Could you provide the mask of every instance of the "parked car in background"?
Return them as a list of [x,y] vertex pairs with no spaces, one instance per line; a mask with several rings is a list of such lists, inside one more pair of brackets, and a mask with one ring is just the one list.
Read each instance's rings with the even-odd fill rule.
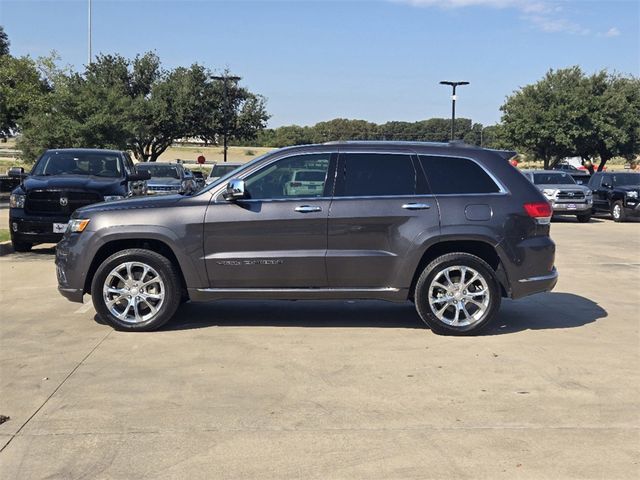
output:
[[207,185],[212,183],[219,178],[225,176],[234,170],[244,165],[240,163],[233,163],[229,162],[227,163],[219,163],[214,165],[206,181]]
[[640,216],[640,173],[628,172],[595,172],[591,178],[589,186],[593,191],[594,198],[593,209],[594,213],[611,213],[615,222],[623,222],[629,217],[633,216],[635,217]]
[[568,215],[575,215],[579,222],[584,223],[588,222],[591,218],[593,202],[592,191],[587,187],[583,185],[578,185],[570,174],[565,172],[554,170],[524,170],[523,173],[540,191],[550,203],[553,209],[553,216]]
[[61,239],[71,216],[76,209],[93,203],[118,200],[145,193],[148,174],[138,172],[127,152],[111,150],[85,149],[56,149],[46,151],[36,162],[29,174],[24,174],[23,168],[14,168],[10,170],[11,177],[20,179],[20,185],[14,189],[10,196],[9,225],[12,244],[15,251],[22,252],[29,251],[33,245],[41,243],[56,243]]
[[[57,248],[56,259],[59,289],[66,298],[81,303],[84,294],[90,292],[99,317],[120,330],[154,330],[169,320],[184,299],[196,301],[223,299],[378,299],[397,302],[414,301],[420,317],[435,333],[460,335],[477,333],[496,317],[502,296],[517,298],[552,289],[556,283],[555,246],[549,235],[551,208],[544,196],[498,153],[467,145],[399,142],[346,142],[285,148],[257,158],[193,196],[156,197],[82,209],[74,214],[74,225]],[[306,172],[323,172],[321,189],[287,190],[291,172]]]
[[196,189],[199,190],[204,187],[206,183],[205,178],[205,177],[202,171],[195,170],[190,172],[192,173],[192,174],[196,183]]
[[196,182],[192,174],[180,163],[162,163],[155,162],[151,163],[138,163],[138,170],[149,173],[150,178],[147,184],[147,193],[151,195],[174,194],[192,194],[197,190],[196,186]]

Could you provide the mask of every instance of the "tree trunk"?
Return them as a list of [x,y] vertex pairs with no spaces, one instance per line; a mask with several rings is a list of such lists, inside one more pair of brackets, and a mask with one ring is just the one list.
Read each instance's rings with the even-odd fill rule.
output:
[[604,168],[607,162],[611,157],[612,156],[602,155],[601,153],[600,159],[600,163],[597,171],[599,172],[603,171]]

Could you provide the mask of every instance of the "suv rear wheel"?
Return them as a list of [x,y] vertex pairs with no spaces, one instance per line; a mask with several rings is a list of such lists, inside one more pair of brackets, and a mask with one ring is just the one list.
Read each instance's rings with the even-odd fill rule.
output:
[[501,293],[494,271],[485,261],[473,255],[461,252],[443,255],[432,261],[422,272],[416,285],[415,300],[417,311],[422,319],[434,333],[450,335],[471,335],[477,333],[491,322],[498,310],[501,302]]
[[99,316],[118,330],[148,331],[157,329],[168,321],[174,314],[181,301],[181,282],[173,264],[165,257],[153,251],[142,249],[128,249],[116,253],[107,258],[98,268],[92,282],[91,293],[94,306]]

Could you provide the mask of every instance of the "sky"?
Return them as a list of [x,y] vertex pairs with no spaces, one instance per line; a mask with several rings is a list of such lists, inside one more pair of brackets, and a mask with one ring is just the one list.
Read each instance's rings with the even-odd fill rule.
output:
[[[307,125],[334,118],[357,118],[379,123],[395,120],[408,121],[451,116],[450,88],[438,84],[439,80],[470,81],[470,85],[458,89],[457,115],[488,125],[498,122],[505,98],[522,86],[538,81],[548,70],[580,65],[587,74],[603,69],[628,75],[640,76],[640,0],[318,0],[314,1],[118,0],[93,0],[93,53],[117,53],[130,58],[147,51],[156,51],[167,69],[196,62],[217,71],[227,68],[243,78],[241,84],[266,97],[271,127],[294,124]],[[87,61],[87,0],[0,0],[0,23],[10,38],[12,55],[39,57],[55,50],[64,63],[80,70]]]

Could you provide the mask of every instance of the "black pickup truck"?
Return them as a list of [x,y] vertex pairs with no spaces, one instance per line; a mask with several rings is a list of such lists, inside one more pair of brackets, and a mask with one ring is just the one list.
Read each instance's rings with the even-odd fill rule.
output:
[[624,222],[628,217],[635,216],[640,216],[640,173],[628,172],[598,172],[593,174],[588,185],[593,192],[593,209],[594,213],[610,212],[614,221],[619,222]]
[[56,149],[46,151],[35,163],[31,172],[27,174],[20,168],[14,168],[9,171],[11,176],[20,180],[19,186],[14,189],[10,196],[9,227],[14,250],[20,252],[29,251],[34,244],[43,243],[57,243],[62,237],[72,213],[78,208],[98,202],[119,200],[132,196],[146,193],[146,181],[149,177],[148,173],[137,171],[128,153],[123,151],[90,149]]

